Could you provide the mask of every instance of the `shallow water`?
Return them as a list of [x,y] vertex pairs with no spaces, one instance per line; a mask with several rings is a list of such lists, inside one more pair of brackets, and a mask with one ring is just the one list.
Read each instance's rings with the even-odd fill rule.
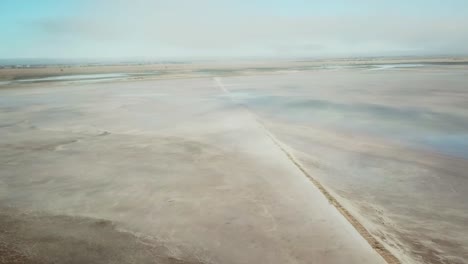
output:
[[[352,73],[346,70],[342,73],[321,73],[333,78],[349,76],[351,82],[361,77],[360,83],[348,85],[344,84],[345,80],[336,80],[336,87],[327,83],[331,80],[324,80],[325,84],[321,87],[319,74],[311,73],[307,75],[303,73],[296,74],[296,81],[300,84],[275,84],[275,77],[264,81],[271,84],[272,88],[256,87],[245,89],[234,85],[231,94],[240,103],[247,105],[252,109],[297,124],[310,125],[363,134],[378,137],[408,145],[427,148],[447,154],[468,158],[467,154],[468,120],[466,107],[454,105],[450,111],[443,109],[437,109],[438,102],[427,104],[416,101],[411,103],[411,97],[418,97],[413,94],[420,92],[423,100],[427,97],[432,100],[437,100],[437,91],[444,93],[447,98],[448,102],[441,101],[445,106],[450,107],[450,101],[467,100],[465,94],[458,92],[466,87],[462,81],[451,87],[433,87],[429,85],[425,91],[423,78],[415,84],[404,85],[404,79],[408,72],[399,73],[403,78],[399,81],[403,85],[393,92],[390,87],[385,87],[391,78],[400,78],[398,72],[380,74],[381,87],[376,83],[379,76],[367,74],[360,71]],[[465,71],[460,71],[458,76],[450,76],[450,78],[457,77],[461,80],[467,79]],[[394,103],[390,102],[399,99],[406,104]],[[356,99],[362,94],[364,99],[370,96],[369,100]],[[416,77],[419,72],[414,72],[412,78]],[[404,90],[407,85],[408,95]],[[336,97],[329,98],[335,93]],[[307,84],[308,80],[314,84]],[[424,73],[419,73],[424,78]],[[420,86],[415,89],[414,85]]]
[[468,255],[468,207],[467,203],[468,175],[468,68],[445,68],[441,66],[427,66],[371,71],[358,68],[333,71],[305,72],[279,76],[234,77],[224,79],[225,86],[230,90],[237,102],[244,105],[262,119],[271,131],[293,150],[308,170],[338,196],[345,203],[356,209],[356,213],[371,231],[397,253],[403,251],[402,259],[404,263],[467,263]]
[[59,82],[66,82],[83,83],[103,81],[114,81],[138,77],[147,77],[153,75],[158,75],[160,72],[146,72],[142,73],[114,73],[92,74],[86,74],[64,75],[35,78],[21,79],[7,82],[3,85],[11,84],[20,83],[18,84],[36,83]]
[[468,158],[468,123],[466,118],[457,114],[436,112],[431,109],[423,108],[403,108],[364,103],[337,103],[332,101],[313,99],[306,99],[294,96],[251,96],[245,95],[239,100],[254,109],[265,110],[279,118],[300,124],[320,126],[357,133],[363,133],[378,137],[382,137],[405,144],[428,148],[447,154]]
[[406,68],[410,68],[423,67],[426,65],[424,64],[409,64],[405,63],[407,64],[385,64],[371,65],[373,71],[374,70],[386,70],[391,69]]

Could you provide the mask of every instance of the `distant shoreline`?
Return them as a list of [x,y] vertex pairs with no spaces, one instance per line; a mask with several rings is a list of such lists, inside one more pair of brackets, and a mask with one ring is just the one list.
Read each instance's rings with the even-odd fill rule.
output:
[[108,74],[122,73],[135,74],[158,72],[163,72],[167,74],[185,74],[191,72],[196,72],[200,73],[218,71],[221,73],[225,72],[240,71],[304,70],[327,66],[356,66],[369,67],[377,65],[408,64],[416,64],[450,66],[468,65],[468,57],[426,58],[371,58],[305,60],[262,60],[240,61],[216,61],[194,62],[174,62],[170,61],[162,62],[144,62],[120,63],[110,64],[106,63],[78,64],[66,64],[10,65],[0,66],[0,81],[11,81],[27,79],[53,77],[69,75]]

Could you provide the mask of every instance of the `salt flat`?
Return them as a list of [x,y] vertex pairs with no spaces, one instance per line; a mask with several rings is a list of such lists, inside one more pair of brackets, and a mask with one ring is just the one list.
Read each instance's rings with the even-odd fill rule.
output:
[[0,206],[0,250],[4,262],[20,261],[27,263],[280,263],[386,263],[383,259],[311,182],[272,140],[257,114],[238,102],[234,95],[220,87],[230,80],[207,78],[73,84],[36,84],[0,89]]
[[[468,144],[468,67],[464,64],[413,63],[350,65],[288,65],[258,69],[243,65],[231,69],[192,65],[187,69],[172,69],[157,75],[132,73],[118,78],[81,78],[76,75],[37,81],[16,80],[3,84],[0,90],[0,231],[0,250],[7,262],[16,259],[24,262],[181,263],[399,263],[434,263],[465,263],[468,258],[468,209],[466,204]],[[36,74],[42,69],[31,69],[27,74]]]
[[468,187],[468,68],[426,65],[415,67],[394,67],[390,69],[365,70],[354,68],[319,71],[298,72],[282,75],[239,77],[223,78],[224,83],[239,103],[245,105],[261,119],[269,131],[290,148],[306,169],[328,189],[379,239],[404,263],[468,263],[468,212],[466,191]]

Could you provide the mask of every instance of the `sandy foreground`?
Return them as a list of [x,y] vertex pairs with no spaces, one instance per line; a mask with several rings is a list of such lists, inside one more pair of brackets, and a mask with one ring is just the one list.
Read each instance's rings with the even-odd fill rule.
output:
[[20,263],[291,263],[384,263],[383,259],[274,143],[251,113],[231,99],[211,77],[187,80],[149,81],[78,85],[61,85],[1,90],[1,132],[0,147],[1,173],[0,198],[2,206],[0,221],[3,263],[16,260]]
[[[387,263],[449,263],[466,263],[468,248],[466,226],[468,220],[466,204],[467,168],[463,145],[454,153],[447,153],[442,145],[431,148],[420,147],[419,140],[440,139],[442,135],[465,135],[468,130],[463,124],[467,120],[466,65],[441,65],[415,69],[375,67],[309,69],[284,67],[258,71],[251,67],[240,71],[188,70],[182,74],[179,70],[160,76],[80,81],[75,79],[3,84],[0,92],[0,263]],[[50,68],[47,75],[27,75],[38,79],[54,75]]]

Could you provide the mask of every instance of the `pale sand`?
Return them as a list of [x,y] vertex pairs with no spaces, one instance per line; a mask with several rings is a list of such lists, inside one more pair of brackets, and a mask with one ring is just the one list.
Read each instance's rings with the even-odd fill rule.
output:
[[468,212],[466,191],[468,187],[467,166],[468,142],[468,67],[453,68],[442,66],[429,66],[420,68],[371,71],[356,69],[300,72],[280,75],[235,77],[223,78],[224,85],[244,105],[257,115],[271,132],[288,147],[307,171],[317,180],[376,237],[404,263],[467,263],[468,257]]
[[[108,219],[121,230],[132,230],[136,242],[142,236],[151,240],[151,247],[123,248],[109,244],[108,250],[91,256],[88,261],[113,261],[106,257],[116,251],[162,253],[160,261],[197,261],[223,263],[264,263],[262,256],[272,263],[308,263],[312,260],[322,263],[362,263],[360,257],[369,256],[369,244],[389,262],[399,259],[404,263],[466,263],[468,252],[466,225],[468,218],[464,195],[467,185],[465,159],[434,150],[407,145],[398,138],[399,133],[464,135],[468,118],[466,86],[468,69],[462,64],[443,65],[452,60],[439,60],[437,65],[385,69],[360,67],[306,70],[320,62],[300,62],[302,66],[289,62],[271,64],[258,62],[247,64],[174,66],[189,69],[172,69],[159,76],[144,76],[143,79],[176,79],[180,80],[107,81],[99,84],[30,83],[3,85],[0,117],[3,139],[0,157],[7,169],[0,174],[5,179],[0,187],[0,197],[4,203],[46,218],[77,216],[88,224]],[[48,230],[37,231],[35,222],[19,212],[10,214],[21,218],[42,236],[48,236]],[[318,217],[315,212],[328,208],[325,198],[339,210]],[[346,243],[356,239],[362,243],[357,252]],[[25,239],[19,244],[28,245],[30,232],[20,234]],[[221,228],[217,221],[237,218]],[[249,256],[241,257],[227,249],[243,251]],[[180,224],[179,214],[193,222]],[[198,229],[193,236],[187,234],[190,226]],[[137,181],[122,176],[136,173]],[[358,232],[347,223],[335,224],[346,218]],[[93,227],[86,224],[76,229],[87,230]],[[160,175],[157,182],[151,181],[154,173]],[[93,241],[78,237],[85,245]],[[39,249],[31,255],[40,256],[43,249]],[[404,60],[397,63],[416,63],[421,62]],[[39,175],[36,183],[29,175]],[[331,65],[351,63],[334,61]],[[176,210],[165,203],[180,206]],[[96,180],[92,175],[104,175]],[[68,237],[68,243],[77,237]]]
[[70,263],[83,261],[109,263],[120,257],[123,263],[149,263],[156,261],[167,263],[384,263],[383,259],[275,143],[253,114],[240,105],[211,78],[198,79],[62,85],[35,84],[22,89],[6,88],[1,90],[0,111],[0,200],[3,207],[0,224],[0,237],[11,257],[29,263],[65,262]]

